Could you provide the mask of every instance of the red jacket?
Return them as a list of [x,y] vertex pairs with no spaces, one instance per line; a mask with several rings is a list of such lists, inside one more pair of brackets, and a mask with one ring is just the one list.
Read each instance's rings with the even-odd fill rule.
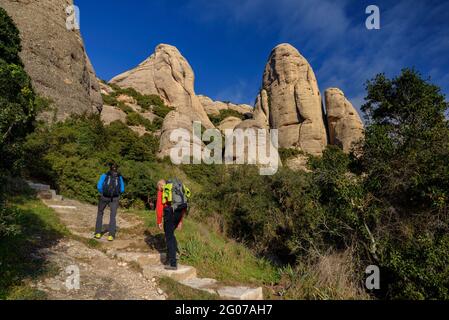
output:
[[[159,226],[162,222],[164,212],[164,208],[168,205],[162,203],[162,198],[163,192],[159,190],[158,191],[157,196],[156,207],[157,223]],[[180,223],[182,223],[184,214],[184,212],[183,211],[183,215],[180,221]]]

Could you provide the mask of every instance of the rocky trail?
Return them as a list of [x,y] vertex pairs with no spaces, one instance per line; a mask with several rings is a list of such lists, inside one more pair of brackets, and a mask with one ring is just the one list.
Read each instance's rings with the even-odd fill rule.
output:
[[[179,265],[178,271],[169,271],[164,269],[165,253],[158,251],[154,243],[157,239],[147,234],[143,221],[135,215],[121,211],[117,216],[118,234],[116,241],[109,242],[104,238],[98,241],[93,239],[93,228],[97,210],[96,206],[85,204],[74,200],[64,199],[46,185],[30,183],[31,187],[36,190],[43,203],[56,212],[61,222],[73,236],[61,239],[55,246],[42,250],[39,255],[46,258],[55,269],[55,273],[30,285],[47,293],[48,299],[63,300],[69,299],[84,300],[96,299],[105,300],[165,300],[169,296],[159,288],[157,279],[161,277],[168,277],[182,284],[195,289],[218,295],[221,299],[250,300],[263,300],[262,288],[250,288],[245,286],[235,287],[224,286],[213,279],[199,278],[196,269],[191,266]],[[79,289],[68,289],[66,282],[73,267],[79,268],[80,282]],[[108,210],[106,211],[104,228],[107,229]]]

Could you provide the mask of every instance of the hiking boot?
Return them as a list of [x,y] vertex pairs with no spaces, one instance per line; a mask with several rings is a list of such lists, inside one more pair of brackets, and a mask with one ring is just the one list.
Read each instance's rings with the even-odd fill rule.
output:
[[167,270],[174,271],[178,270],[178,267],[176,266],[168,265],[163,269]]
[[103,234],[98,233],[96,234],[95,234],[94,238],[97,239],[101,239],[102,235]]
[[109,236],[108,239],[108,241],[114,241],[115,238],[113,236]]

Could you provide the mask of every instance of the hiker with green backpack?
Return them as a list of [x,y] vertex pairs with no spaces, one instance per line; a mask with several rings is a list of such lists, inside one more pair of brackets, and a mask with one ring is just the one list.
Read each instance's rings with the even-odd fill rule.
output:
[[191,196],[190,190],[178,179],[171,179],[166,182],[162,180],[158,185],[158,197],[156,206],[157,222],[160,228],[162,228],[162,215],[163,217],[163,226],[167,248],[167,263],[165,268],[169,270],[177,270],[177,262],[176,258],[177,248],[177,241],[175,235],[175,230],[179,228],[182,224],[182,220],[188,209],[188,200]]
[[110,217],[110,221],[108,231],[109,234],[108,241],[114,241],[116,234],[116,217],[119,204],[120,195],[125,192],[125,185],[122,177],[118,171],[118,165],[114,163],[111,163],[109,172],[101,176],[97,184],[97,188],[101,196],[99,200],[97,217],[96,222],[95,239],[101,239],[103,232],[103,217],[105,208],[109,205],[111,210]]

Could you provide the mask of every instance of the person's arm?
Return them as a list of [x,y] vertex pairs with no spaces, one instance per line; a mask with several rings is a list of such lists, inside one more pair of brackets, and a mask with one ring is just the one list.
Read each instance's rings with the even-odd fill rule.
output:
[[97,184],[97,189],[100,194],[103,194],[103,186],[106,176],[104,173],[100,178]]
[[124,180],[122,176],[120,176],[120,180],[121,190],[120,192],[123,194],[125,191],[125,185]]

